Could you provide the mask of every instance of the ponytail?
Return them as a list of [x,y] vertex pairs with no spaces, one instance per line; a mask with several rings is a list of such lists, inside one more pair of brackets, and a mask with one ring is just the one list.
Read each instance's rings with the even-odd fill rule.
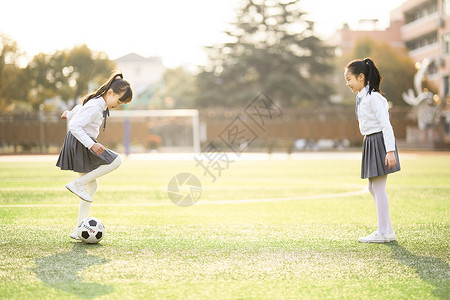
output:
[[99,88],[94,92],[87,95],[83,100],[83,105],[87,103],[90,100],[104,95],[110,89],[112,89],[114,93],[119,94],[123,93],[119,100],[122,103],[127,103],[131,102],[132,98],[132,92],[131,87],[128,81],[124,80],[121,72],[113,73],[106,83],[105,83]]
[[364,81],[365,86],[369,84],[369,95],[373,91],[381,93],[380,86],[381,80],[382,82],[382,77],[379,72],[372,59],[368,58],[363,59],[365,60],[355,60],[349,63],[346,68],[353,74],[356,76],[363,74],[365,78],[365,83]]
[[368,76],[366,77],[369,85],[369,93],[370,95],[371,91],[380,92],[380,85],[382,78],[377,68],[374,63],[370,58],[367,58],[363,60],[368,67]]

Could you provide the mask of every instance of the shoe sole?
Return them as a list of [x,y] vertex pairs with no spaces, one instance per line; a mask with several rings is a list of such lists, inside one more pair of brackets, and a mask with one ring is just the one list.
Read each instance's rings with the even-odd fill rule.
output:
[[81,199],[84,201],[91,203],[93,202],[93,201],[89,199],[84,199],[86,198],[82,197],[76,193],[72,190],[71,189],[68,185],[68,184],[64,186],[71,192],[76,195]]
[[395,239],[386,239],[388,240],[383,240],[373,241],[375,240],[366,241],[358,240],[358,242],[363,243],[387,243],[392,242],[397,240]]

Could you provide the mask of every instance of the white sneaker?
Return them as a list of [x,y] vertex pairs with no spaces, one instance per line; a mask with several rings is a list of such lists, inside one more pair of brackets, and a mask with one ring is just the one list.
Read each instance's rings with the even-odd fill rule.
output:
[[70,237],[76,240],[80,240],[79,236],[78,235],[76,229],[71,235],[70,233]]
[[387,235],[385,235],[379,234],[378,231],[376,231],[374,232],[368,236],[364,237],[358,239],[358,242],[367,243],[384,243],[392,241],[392,239],[391,241]]
[[388,242],[396,241],[396,237],[395,233],[391,233],[393,234],[387,234],[386,237],[388,240]]
[[90,194],[87,192],[86,187],[85,185],[76,183],[76,180],[74,180],[65,185],[68,190],[75,194],[83,200],[89,202],[93,202],[93,200]]

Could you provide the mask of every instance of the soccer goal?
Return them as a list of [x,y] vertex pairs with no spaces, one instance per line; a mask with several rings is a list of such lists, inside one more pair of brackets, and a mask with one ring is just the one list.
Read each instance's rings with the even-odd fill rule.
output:
[[195,109],[172,109],[170,110],[123,110],[111,111],[107,123],[108,130],[101,134],[103,140],[109,144],[121,145],[125,154],[140,152],[147,152],[157,150],[168,152],[185,152],[192,151],[196,153],[200,153],[200,130],[199,111]]

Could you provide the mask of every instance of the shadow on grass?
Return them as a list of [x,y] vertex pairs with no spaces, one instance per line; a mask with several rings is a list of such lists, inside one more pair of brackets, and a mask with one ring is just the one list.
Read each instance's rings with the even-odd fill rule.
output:
[[35,261],[36,267],[32,270],[40,280],[49,286],[56,289],[73,294],[79,297],[86,298],[93,298],[111,293],[114,290],[112,286],[91,282],[83,282],[82,271],[91,266],[105,264],[111,260],[88,254],[86,249],[92,249],[102,247],[102,244],[86,244],[75,242],[71,251],[57,254],[46,257],[38,258]]
[[407,266],[415,269],[420,278],[435,287],[433,294],[437,297],[443,299],[450,299],[450,265],[441,259],[430,257],[418,256],[411,253],[406,249],[395,241],[393,242],[384,244],[392,250],[392,258]]

